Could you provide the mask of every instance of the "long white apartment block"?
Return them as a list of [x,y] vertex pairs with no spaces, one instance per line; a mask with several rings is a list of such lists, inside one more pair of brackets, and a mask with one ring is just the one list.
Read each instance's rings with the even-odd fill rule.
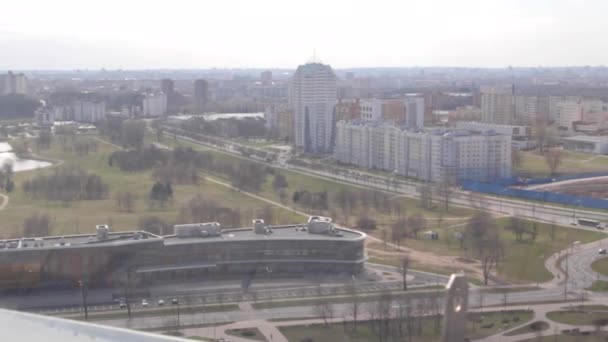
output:
[[511,177],[511,136],[490,131],[476,132],[460,129],[439,129],[413,130],[387,123],[355,121],[339,121],[336,126],[336,140],[334,156],[337,161],[362,167],[379,169],[422,180],[437,182],[448,179],[452,181],[463,180],[478,180],[483,181]]

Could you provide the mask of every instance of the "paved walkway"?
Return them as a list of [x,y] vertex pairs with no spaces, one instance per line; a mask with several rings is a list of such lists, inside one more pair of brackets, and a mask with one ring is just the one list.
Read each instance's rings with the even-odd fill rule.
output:
[[3,199],[1,203],[0,204],[0,210],[3,210],[8,205],[10,197],[9,199],[9,197],[5,195],[0,193],[0,197]]

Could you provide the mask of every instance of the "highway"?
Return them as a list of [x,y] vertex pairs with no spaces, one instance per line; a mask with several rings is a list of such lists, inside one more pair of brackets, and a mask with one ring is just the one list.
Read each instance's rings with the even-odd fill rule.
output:
[[[608,222],[608,212],[589,210],[574,207],[570,208],[544,203],[521,200],[465,191],[457,188],[453,188],[449,197],[449,202],[454,205],[470,208],[474,207],[485,210],[510,215],[515,215],[529,219],[582,229],[595,229],[571,225],[576,218],[588,218]],[[400,178],[389,177],[360,171],[355,171],[344,168],[342,172],[328,172],[318,168],[310,168],[288,164],[285,158],[281,158],[275,163],[271,163],[258,159],[244,156],[236,151],[232,146],[241,146],[226,140],[223,148],[196,140],[185,136],[177,135],[176,137],[182,140],[216,150],[243,159],[264,164],[298,173],[362,187],[367,189],[371,188],[412,198],[419,198],[419,187],[425,183],[405,180]]]

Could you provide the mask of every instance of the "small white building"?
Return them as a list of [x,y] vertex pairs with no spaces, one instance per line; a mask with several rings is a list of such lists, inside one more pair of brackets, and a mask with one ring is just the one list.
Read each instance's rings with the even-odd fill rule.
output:
[[598,154],[608,154],[608,137],[604,136],[590,136],[578,135],[580,136],[567,137],[562,139],[563,145],[565,149],[577,152],[591,153]]
[[167,96],[163,93],[159,93],[157,94],[150,94],[146,95],[142,102],[143,112],[143,117],[160,117],[166,115],[167,111]]

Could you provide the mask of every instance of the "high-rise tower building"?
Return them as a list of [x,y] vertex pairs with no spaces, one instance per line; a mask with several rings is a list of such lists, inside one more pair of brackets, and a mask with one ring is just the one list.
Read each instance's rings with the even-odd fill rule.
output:
[[27,94],[27,77],[22,73],[16,74],[10,71],[4,75],[0,75],[0,95],[15,94],[20,94],[24,95]]
[[500,124],[513,124],[515,117],[515,104],[513,87],[509,86],[510,87],[481,87],[481,108],[482,114],[481,118],[483,122],[486,122]]
[[290,83],[289,92],[289,103],[293,110],[295,126],[295,144],[306,152],[315,153],[324,153],[331,152],[333,147],[333,140],[335,128],[334,111],[337,99],[337,82],[336,77],[331,67],[317,62],[313,62],[298,67]]
[[196,109],[200,111],[204,110],[204,108],[209,98],[209,91],[208,82],[203,79],[198,79],[194,81],[194,101]]
[[167,95],[169,97],[173,95],[174,91],[174,81],[170,79],[162,79],[161,82],[161,91]]

